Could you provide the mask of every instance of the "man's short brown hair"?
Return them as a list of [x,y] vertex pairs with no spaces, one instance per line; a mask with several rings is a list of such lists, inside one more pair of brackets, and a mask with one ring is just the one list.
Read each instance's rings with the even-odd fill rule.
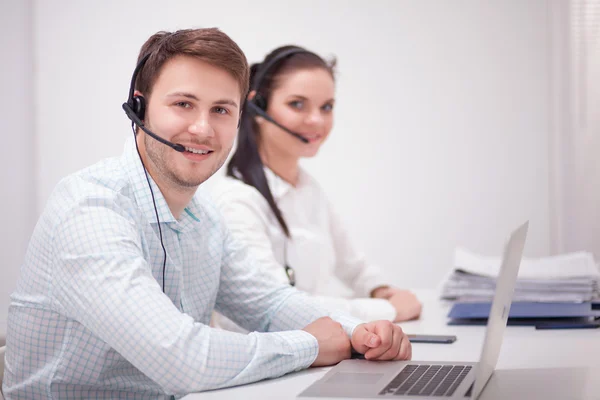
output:
[[150,97],[153,86],[159,76],[162,66],[170,59],[179,55],[185,55],[197,58],[209,64],[226,71],[237,80],[241,93],[241,105],[246,96],[249,88],[249,69],[246,57],[237,44],[227,35],[217,28],[204,28],[202,29],[188,29],[171,32],[161,31],[151,36],[141,48],[138,58],[138,63],[146,54],[151,54],[136,79],[135,88],[146,97]]

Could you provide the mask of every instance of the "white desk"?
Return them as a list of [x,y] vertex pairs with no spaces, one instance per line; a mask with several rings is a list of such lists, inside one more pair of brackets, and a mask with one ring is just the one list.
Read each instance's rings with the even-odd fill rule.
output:
[[[537,330],[533,327],[518,327],[508,326],[505,332],[497,369],[572,367],[600,367],[600,329],[564,330]],[[427,361],[478,361],[485,332],[485,326],[446,326],[449,307],[447,303],[439,301],[434,291],[416,291],[424,304],[423,312],[420,320],[400,324],[406,333],[441,334],[457,335],[457,341],[452,344],[413,344],[413,359]],[[275,379],[263,381],[247,385],[187,395],[184,400],[231,399],[256,399],[291,400],[312,383],[323,376],[329,368],[312,368],[307,370],[291,374]]]

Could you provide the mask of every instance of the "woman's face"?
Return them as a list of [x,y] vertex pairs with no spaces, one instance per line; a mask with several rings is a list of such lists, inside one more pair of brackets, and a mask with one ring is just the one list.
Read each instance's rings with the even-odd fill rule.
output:
[[275,88],[272,92],[267,105],[267,113],[280,124],[307,139],[309,143],[304,143],[282,129],[258,116],[257,121],[260,131],[260,146],[267,156],[272,155],[279,157],[290,157],[294,158],[309,157],[316,155],[320,147],[328,136],[333,126],[333,112],[335,85],[331,74],[323,68],[311,68],[298,70],[279,76]]

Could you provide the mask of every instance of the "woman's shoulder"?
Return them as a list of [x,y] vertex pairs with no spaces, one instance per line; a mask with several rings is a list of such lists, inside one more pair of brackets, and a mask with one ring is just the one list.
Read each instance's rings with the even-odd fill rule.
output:
[[219,206],[228,205],[241,202],[245,203],[258,205],[262,206],[266,201],[257,189],[252,186],[245,183],[241,180],[230,176],[221,176],[212,183],[209,189],[209,191],[215,203]]

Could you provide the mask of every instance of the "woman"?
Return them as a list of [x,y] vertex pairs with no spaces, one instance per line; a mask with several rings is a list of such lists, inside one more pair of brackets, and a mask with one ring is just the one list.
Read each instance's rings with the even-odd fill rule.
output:
[[[239,131],[237,148],[227,167],[227,177],[213,188],[213,195],[232,232],[247,245],[264,268],[278,280],[289,283],[317,298],[325,307],[342,310],[367,321],[382,319],[401,321],[417,318],[421,311],[421,304],[412,293],[389,286],[378,268],[368,263],[352,244],[342,223],[317,182],[298,165],[301,158],[315,156],[332,129],[335,85],[334,80],[334,62],[328,63],[316,54],[295,46],[285,46],[272,51],[262,63],[252,65],[250,88]],[[335,276],[355,292],[353,299],[330,295],[331,282]],[[231,328],[230,322],[218,316],[217,325]]]

